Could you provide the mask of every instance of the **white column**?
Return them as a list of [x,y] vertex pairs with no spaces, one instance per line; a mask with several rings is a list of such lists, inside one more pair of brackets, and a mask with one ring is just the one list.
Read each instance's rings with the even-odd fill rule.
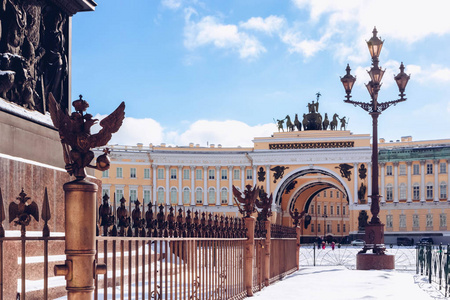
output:
[[208,167],[206,166],[203,167],[204,171],[204,196],[203,203],[204,205],[208,205],[207,192],[207,182],[208,178],[207,177]]
[[191,174],[191,206],[195,206],[196,205],[195,192],[195,166],[190,166]]
[[166,188],[165,186],[166,194],[166,205],[170,205],[170,188],[169,184],[170,176],[169,170],[170,172],[170,166],[165,166],[166,174]]
[[447,174],[447,201],[450,202],[450,159],[447,159],[447,170],[446,168]]
[[407,196],[407,202],[412,202],[412,191],[411,172],[411,167],[412,163],[411,161],[407,161]]
[[216,181],[216,204],[217,206],[221,205],[220,194],[220,184],[221,176],[220,172],[221,170],[220,166],[216,166],[216,172],[217,176]]
[[370,162],[366,165],[368,165],[368,192],[367,196],[368,194],[367,200],[368,198],[368,203],[371,203],[372,199],[370,196],[372,195],[372,172],[371,167],[372,169],[372,165]]
[[253,181],[253,186],[255,186],[257,182],[257,166],[253,166],[253,173],[252,177]]
[[394,167],[394,198],[394,202],[399,202],[398,187],[398,167],[399,163],[397,162],[395,162],[393,163]]
[[245,166],[240,166],[241,172],[241,191],[242,193],[245,189],[245,176],[244,178],[245,172]]
[[228,205],[231,206],[233,205],[233,197],[232,184],[233,166],[228,166],[228,177],[229,183],[228,194],[229,198],[228,199]]
[[421,182],[420,189],[421,197],[420,201],[423,202],[425,202],[426,201],[425,196],[425,165],[426,161],[425,160],[421,160],[420,162],[421,170]]
[[270,174],[270,165],[266,165],[265,168],[266,166],[266,193],[270,196],[271,191],[270,190],[270,185],[271,181]]
[[439,183],[438,179],[439,165],[439,159],[434,159],[436,160],[433,160],[435,172],[434,173],[435,180],[434,181],[434,202],[439,202]]
[[385,197],[385,173],[384,169],[385,163],[380,163],[381,169],[380,171],[381,175],[381,188],[380,186],[381,194],[381,203],[385,203],[386,202]]
[[152,167],[153,179],[152,177],[153,187],[153,204],[156,205],[157,197],[156,195],[157,191],[157,180],[156,182],[157,176],[157,170],[158,166],[153,164]]
[[357,204],[358,202],[358,169],[358,163],[355,163],[353,164],[354,166],[353,178],[354,182],[354,203]]
[[182,189],[182,179],[183,181],[182,174],[182,166],[178,166],[178,199],[178,205],[183,205],[183,201],[182,198],[183,194]]

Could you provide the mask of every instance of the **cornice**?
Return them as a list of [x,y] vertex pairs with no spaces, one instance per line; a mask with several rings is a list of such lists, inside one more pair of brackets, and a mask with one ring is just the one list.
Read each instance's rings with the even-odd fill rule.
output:
[[94,11],[97,4],[95,1],[91,0],[51,0],[51,1],[70,16],[74,15],[78,12],[87,11]]

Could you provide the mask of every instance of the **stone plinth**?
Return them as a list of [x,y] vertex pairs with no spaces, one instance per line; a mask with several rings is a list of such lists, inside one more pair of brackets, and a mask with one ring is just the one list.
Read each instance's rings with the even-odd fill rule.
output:
[[382,270],[386,269],[390,270],[395,269],[395,255],[382,254],[364,253],[358,253],[356,259],[356,270]]

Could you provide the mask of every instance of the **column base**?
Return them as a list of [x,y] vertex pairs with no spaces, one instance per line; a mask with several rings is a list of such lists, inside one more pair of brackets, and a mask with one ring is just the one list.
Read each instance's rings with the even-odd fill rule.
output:
[[391,270],[395,269],[395,255],[385,254],[362,253],[358,253],[356,257],[356,270]]

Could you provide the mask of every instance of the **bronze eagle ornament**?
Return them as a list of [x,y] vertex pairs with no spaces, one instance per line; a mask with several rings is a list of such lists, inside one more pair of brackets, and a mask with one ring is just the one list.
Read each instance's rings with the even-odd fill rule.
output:
[[95,166],[90,164],[94,157],[94,154],[91,148],[101,147],[107,144],[111,138],[113,133],[117,132],[122,125],[125,115],[125,104],[123,101],[111,114],[100,121],[101,130],[95,134],[91,134],[90,129],[99,120],[93,119],[93,115],[84,113],[89,106],[87,101],[83,99],[81,94],[80,99],[73,101],[72,105],[76,110],[69,115],[63,111],[51,93],[49,95],[49,110],[54,126],[59,130],[63,151],[64,158],[66,165],[65,167],[68,173],[75,176],[77,180],[83,180],[86,176],[85,166],[102,171],[109,169],[108,149],[104,150],[104,154],[99,156]]
[[239,212],[246,217],[250,217],[252,213],[256,212],[255,204],[257,196],[258,198],[259,192],[259,188],[255,186],[252,190],[252,185],[247,185],[246,188],[243,193],[244,197],[242,197],[242,193],[233,185],[232,187],[233,189],[233,193],[235,201],[238,207]]
[[29,225],[31,221],[31,217],[32,217],[39,222],[39,212],[38,205],[33,200],[31,203],[27,203],[31,198],[27,196],[23,189],[19,195],[20,196],[15,199],[19,200],[19,204],[11,202],[9,206],[9,222],[14,221],[15,225],[19,225],[22,226],[22,230],[24,233],[24,227]]

